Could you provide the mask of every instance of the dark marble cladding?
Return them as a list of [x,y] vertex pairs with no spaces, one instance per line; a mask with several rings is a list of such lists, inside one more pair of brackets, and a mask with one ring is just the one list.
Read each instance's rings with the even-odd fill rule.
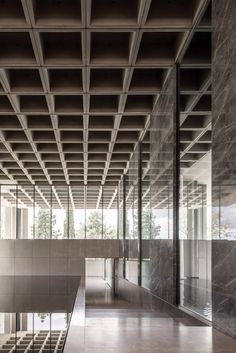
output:
[[[212,84],[212,127],[213,131],[212,138],[212,173],[213,179],[212,197],[214,209],[214,216],[220,216],[222,207],[236,205],[236,198],[234,193],[236,182],[236,160],[235,156],[236,146],[236,98],[235,100],[236,85],[236,4],[235,0],[214,0],[212,12],[213,28],[213,35],[212,39],[213,43]],[[236,257],[236,242],[222,239],[212,241],[212,275],[213,323],[217,328],[236,338],[236,277],[235,273]],[[227,213],[227,222],[235,225],[235,212]],[[223,233],[220,228],[219,232],[215,231],[214,237]]]
[[127,254],[128,255],[127,258],[130,259],[137,259],[139,255],[138,250],[138,239],[129,239],[131,240],[126,240],[126,244]]
[[[231,184],[236,182],[235,169],[236,165],[235,152],[236,141],[235,137],[236,133],[236,121],[235,117],[236,109],[235,91],[236,67],[236,24],[235,20],[236,12],[236,4],[234,0],[215,0],[213,3],[212,17],[213,21],[213,36],[212,40],[213,44],[212,82],[212,123],[213,129],[212,133],[213,175],[214,186],[229,183]],[[234,175],[234,181],[232,178]]]
[[[138,196],[138,180],[139,176],[138,174],[139,154],[139,150],[138,145],[133,154],[129,164],[129,169],[127,174],[126,185],[126,193],[129,197],[126,203],[127,223],[127,228],[126,237],[127,241],[126,248],[126,254],[128,259],[136,257],[138,259],[138,202],[134,202]],[[128,213],[132,218],[132,235],[130,231],[131,224],[129,224],[131,221],[128,216]],[[136,241],[133,240],[136,239]]]
[[140,306],[148,310],[153,310],[158,312],[158,316],[163,318],[167,317],[171,317],[178,321],[183,322],[184,325],[191,326],[205,326],[205,324],[194,318],[190,316],[186,313],[179,309],[175,306],[155,296],[148,290],[137,286],[122,278],[118,277],[117,282],[118,280],[117,293],[118,297],[128,301],[135,305]]
[[173,278],[173,241],[170,239],[160,239],[156,240],[150,240],[150,256],[151,268],[150,289],[153,294],[156,295],[170,303],[174,303]]
[[142,251],[142,259],[149,259],[150,257],[150,240],[148,239],[143,239],[141,243]]
[[[175,273],[175,259],[173,225],[173,193],[174,160],[175,134],[174,122],[176,107],[176,70],[174,67],[169,75],[167,80],[160,95],[156,112],[151,118],[150,131],[150,204],[152,215],[156,217],[155,221],[155,227],[152,227],[150,236],[151,240],[142,240],[142,254],[143,258],[150,258],[148,265],[148,275],[147,280],[150,286],[150,289],[153,294],[170,303],[175,304],[175,286],[176,282]],[[125,258],[133,261],[138,258],[138,241],[136,232],[133,232],[132,237],[126,229]],[[138,178],[138,155],[137,149],[131,160],[127,177],[126,194],[137,184]],[[163,219],[163,214],[165,214],[165,224],[161,227],[166,229],[158,232],[159,217]],[[132,209],[132,202],[126,204],[126,216],[130,206]],[[134,221],[134,229],[137,229],[137,217]],[[119,266],[119,274],[122,270],[122,266]],[[133,277],[129,279],[127,275],[128,280],[133,281]],[[120,253],[122,256],[122,245]]]
[[[150,280],[151,288],[151,292],[155,295],[173,304],[175,303],[175,279],[174,270],[175,262],[174,251],[173,218],[173,186],[174,168],[175,164],[174,157],[175,135],[174,122],[176,107],[176,68],[174,67],[170,73],[158,100],[157,110],[151,118],[150,129],[150,187],[151,207],[152,213],[155,217],[155,224],[159,225],[159,216],[162,221],[162,225],[158,235],[156,226],[151,232],[150,251],[151,273]],[[166,224],[163,226],[163,215],[165,212]],[[165,232],[163,228],[167,229]]]
[[218,240],[212,240],[212,290],[213,298],[212,296],[213,304],[213,324],[222,331],[236,338],[236,277],[235,273],[236,263],[236,241]]

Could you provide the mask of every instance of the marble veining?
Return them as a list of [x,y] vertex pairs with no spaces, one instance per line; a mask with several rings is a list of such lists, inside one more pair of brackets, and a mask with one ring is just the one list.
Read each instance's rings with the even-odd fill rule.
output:
[[235,97],[236,87],[236,4],[235,0],[214,0],[212,13],[213,27],[213,38],[212,93],[212,159],[213,163],[212,168],[213,182],[212,195],[214,216],[218,221],[213,232],[212,253],[212,278],[213,324],[219,329],[236,338],[236,278],[235,274],[236,256],[236,231],[235,220],[236,198],[235,188],[236,182],[236,173],[235,175],[236,161],[235,155],[236,147],[236,121],[235,117],[236,107],[236,101]]
[[176,69],[173,68],[164,85],[158,101],[157,108],[151,119],[150,132],[150,189],[151,209],[154,225],[151,230],[150,253],[151,272],[150,279],[150,289],[153,294],[171,303],[175,302],[174,252],[173,229],[173,187],[174,165],[174,153],[175,139],[174,118],[176,103]]

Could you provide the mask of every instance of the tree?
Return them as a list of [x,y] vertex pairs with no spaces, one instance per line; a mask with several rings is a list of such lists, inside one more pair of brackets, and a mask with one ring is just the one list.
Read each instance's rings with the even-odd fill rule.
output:
[[213,239],[217,239],[217,238],[221,239],[225,239],[230,238],[231,234],[230,235],[230,230],[234,227],[229,223],[224,222],[220,222],[220,217],[218,213],[213,213],[212,220],[212,235]]
[[117,229],[113,226],[107,224],[106,221],[105,216],[103,216],[103,232],[104,238],[109,239],[116,239],[117,237]]
[[80,239],[84,239],[85,237],[85,222],[80,222],[79,224],[79,228],[76,232],[76,237]]
[[[76,235],[74,221],[74,214],[73,210],[69,210],[69,211],[65,220],[64,221],[64,225],[63,238],[68,238],[72,239],[76,238]],[[69,223],[69,228],[68,225],[68,221]]]
[[150,218],[150,224],[151,238],[154,239],[160,238],[161,232],[161,225],[159,224],[156,225],[155,219],[157,218],[153,215],[152,211],[151,213]]
[[44,323],[44,321],[47,320],[45,319],[51,315],[48,313],[37,313],[37,314],[41,321],[41,323]]
[[[103,232],[103,237],[108,239],[112,239],[117,237],[117,235],[115,227],[108,225],[104,216],[102,218],[101,212],[97,211],[92,211],[94,212],[91,212],[87,220],[86,225],[86,238],[91,239],[98,239],[102,238],[102,234]],[[85,229],[85,223],[81,222],[79,226],[78,236],[79,238],[83,238],[84,237]]]
[[87,221],[86,224],[86,238],[96,239],[97,238],[101,238],[102,236],[102,220],[101,213],[98,211],[93,211],[89,216]]
[[[153,238],[151,239],[156,239],[160,237],[161,226],[158,224],[156,225],[155,221],[155,217],[151,211],[147,209],[142,209],[142,239],[148,239]],[[134,222],[135,226],[135,234],[138,234],[138,216],[136,212],[134,218],[135,218]]]
[[[52,220],[51,218],[50,211],[47,209],[39,209],[38,213],[35,220],[35,239],[50,239],[51,235],[51,226],[52,228],[52,238],[55,239],[62,237],[62,235],[59,230],[55,230],[54,228],[56,224],[56,215],[52,215]],[[31,230],[31,231],[33,235],[33,226]]]

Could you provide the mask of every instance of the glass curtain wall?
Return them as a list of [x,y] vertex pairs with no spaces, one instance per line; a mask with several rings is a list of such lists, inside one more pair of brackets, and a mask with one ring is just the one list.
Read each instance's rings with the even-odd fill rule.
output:
[[9,238],[7,239],[15,238],[17,237],[16,226],[16,210],[18,206],[17,203],[16,190],[16,186],[2,185],[1,186],[1,239]]
[[69,204],[70,206],[69,188],[57,187],[56,191],[53,186],[51,189],[51,229],[52,227],[51,238],[54,239],[60,239],[65,238],[63,239],[69,238],[69,230],[73,231],[73,225],[71,224],[72,225],[71,229],[69,229],[69,223],[70,209]]
[[[167,91],[163,91],[159,106],[159,119],[154,120],[142,142],[140,163],[142,168],[140,188],[138,174],[138,151],[131,160],[127,174],[119,186],[120,238],[123,239],[123,215],[125,215],[125,242],[124,246],[125,278],[137,284],[139,275],[138,266],[141,265],[141,285],[163,299],[174,303],[173,293],[176,288],[174,273],[174,259],[176,248],[173,239],[176,235],[173,230],[174,222],[174,204],[173,200],[174,180],[173,144],[175,144],[175,134],[174,123],[176,78],[173,70],[165,86]],[[219,229],[219,220],[211,214],[212,203],[211,196],[211,123],[210,84],[211,74],[210,69],[192,69],[180,66],[180,138],[179,147],[180,151],[179,202],[179,232],[178,236],[179,248],[179,285],[180,305],[211,320],[211,229]],[[141,216],[141,244],[139,244],[138,233],[139,216]],[[140,195],[143,206],[138,211],[138,201]],[[221,219],[227,218],[222,212]],[[169,115],[165,108],[169,107]],[[168,293],[169,297],[163,297]]]
[[86,187],[78,187],[71,186],[69,190],[69,211],[68,215],[69,229],[69,238],[72,239],[85,239],[86,237]]
[[[86,239],[102,239],[103,237],[103,188],[94,187],[88,188],[87,186],[86,195],[86,206],[87,204],[86,211]],[[95,205],[96,202],[96,207]]]
[[123,225],[124,219],[124,182],[124,176],[119,183],[118,190],[118,223],[119,221],[118,228],[119,232],[118,234],[118,238],[122,240],[124,236],[124,223]]
[[20,186],[12,185],[0,185],[0,194],[1,192],[0,201],[1,201],[0,208],[1,227],[0,234],[0,239],[16,239],[33,238],[33,234],[34,230],[32,226],[34,216],[32,210],[33,210],[35,201],[34,200],[34,188],[31,186],[26,189]]
[[34,216],[34,222],[32,225],[32,227],[34,231],[33,238],[36,239],[50,239],[52,236],[52,224],[51,220],[52,216],[52,210],[51,206],[53,198],[53,192],[51,186],[44,186],[44,187],[39,190],[39,189],[35,187],[35,206],[33,210],[29,210],[29,212],[33,212]]
[[102,209],[103,215],[103,239],[116,239],[118,236],[118,211],[117,213],[118,206],[117,201],[118,203],[118,196],[116,190],[114,193],[114,188],[107,186],[103,186],[102,190],[103,194],[102,196],[103,200],[103,205]]
[[[179,204],[179,249],[180,305],[210,320],[212,316],[212,308],[211,289],[212,285],[211,274],[212,229],[214,231],[214,222],[216,225],[219,220],[212,218],[212,138],[211,134],[212,126],[211,88],[212,83],[211,66],[211,31],[205,28],[211,29],[211,4],[209,3],[208,8],[199,23],[180,64],[180,80],[179,84],[180,108],[179,134],[180,138],[180,178],[179,183],[180,187]],[[204,51],[199,52],[199,40],[204,42]]]
[[[56,187],[48,185],[39,186],[27,185],[0,185],[0,239],[102,239],[116,239],[118,236],[118,196],[114,186],[104,186],[100,188],[99,195],[97,195],[98,188],[86,187],[78,187],[65,185]],[[98,200],[96,204],[95,199]]]
[[197,313],[210,320],[211,320],[212,305],[211,300],[211,234],[212,220],[211,207],[212,203],[211,196],[211,163],[211,98],[210,94],[211,72],[209,68],[193,69],[185,68],[184,65],[180,67],[180,177],[179,222],[179,248],[180,252],[179,256],[180,266],[180,304],[188,309]]
[[125,257],[126,259],[125,252],[125,215],[124,217],[125,209],[124,195],[125,187],[124,189],[125,176],[123,176],[120,181],[118,187],[118,198],[117,202],[118,208],[118,238],[120,241],[120,258],[122,258],[118,263],[118,276],[122,278],[123,277],[125,277]]

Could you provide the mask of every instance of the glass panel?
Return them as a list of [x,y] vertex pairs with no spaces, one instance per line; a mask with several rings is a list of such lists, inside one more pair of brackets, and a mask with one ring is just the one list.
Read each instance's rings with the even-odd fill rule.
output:
[[51,208],[52,196],[51,187],[49,186],[46,186],[42,187],[36,187],[35,192],[35,207],[34,218],[35,222],[34,227],[35,239],[50,239],[51,237],[52,232],[51,221]]
[[86,213],[86,238],[89,239],[102,239],[102,188],[89,187],[89,189],[87,186],[86,195],[87,204]]
[[[64,228],[64,236],[64,237],[70,239],[74,239],[76,238],[75,227],[75,218],[74,220],[75,215],[74,211],[75,207],[74,200],[72,194],[72,190],[70,186],[68,186],[67,191],[67,199],[68,203],[67,208],[65,225],[66,227],[66,232]],[[65,236],[66,233],[67,236]]]
[[112,187],[104,186],[103,189],[103,239],[116,239],[117,237],[117,221],[118,216],[117,203],[117,193],[115,197],[114,196],[114,190],[115,190],[114,186]]
[[[74,187],[71,187],[71,194],[73,198],[74,203],[74,207],[73,211],[74,215],[72,222],[74,222],[74,232],[73,234],[75,238],[80,239],[84,239],[85,237],[85,219],[86,215],[85,198],[85,187],[81,187],[75,186],[77,187],[72,186]],[[74,237],[70,235],[71,239],[72,238]]]
[[16,210],[17,206],[16,187],[15,185],[1,185],[1,234],[0,238],[3,239],[15,239],[17,234],[16,229]]
[[124,251],[125,253],[124,231],[124,223],[123,225],[124,219],[124,201],[123,197],[124,191],[124,182],[125,178],[123,177],[119,183],[118,192],[118,220],[119,224],[118,229],[118,236],[121,241],[122,246],[121,247],[122,249],[122,254],[121,252],[123,259],[120,261],[118,261],[118,272],[119,276],[123,277],[124,276],[125,264],[124,266],[125,258],[125,254],[123,254]]
[[139,153],[139,149],[137,148],[132,157],[129,168],[128,173],[126,180],[126,251],[127,249],[126,258],[126,268],[125,270],[126,274],[126,278],[133,283],[138,284],[138,264],[139,266],[138,257],[139,257],[138,246],[139,242],[138,237],[138,169]]
[[30,185],[28,186],[18,186],[17,189],[18,200],[17,203],[18,219],[17,217],[18,237],[20,239],[32,239],[33,237],[34,229],[33,225],[34,215],[34,186]]
[[86,239],[102,239],[102,210],[100,209],[96,209],[92,208],[94,209],[87,209],[86,212]]
[[123,196],[123,185],[124,181],[122,178],[122,180],[119,184],[118,192],[119,192],[118,202],[119,222],[119,239],[123,239],[123,213],[124,211],[123,207],[124,203]]
[[0,315],[0,340],[2,344],[2,348],[9,352],[12,350],[12,352],[16,352],[16,347],[18,336],[17,338],[16,323],[16,315],[15,313],[11,313],[1,312]]
[[56,188],[52,187],[52,209],[51,213],[52,231],[52,239],[57,239],[68,238],[69,236],[69,220],[68,222],[69,216],[69,191],[68,186],[64,185],[66,186]]
[[141,271],[142,277],[141,282],[143,287],[150,289],[150,277],[151,273],[150,254],[150,243],[151,231],[152,219],[151,210],[150,187],[150,151],[149,130],[145,135],[142,144],[142,149],[141,147],[142,152],[141,156],[142,170],[142,207],[141,211],[142,223],[142,238],[141,245],[142,249],[141,253],[142,257],[141,262]]
[[[180,148],[181,152],[180,165],[180,200],[179,217],[180,261],[180,304],[197,313],[211,320],[211,244],[211,179],[211,117],[205,115],[197,116],[184,113],[188,104],[192,98],[186,95],[181,95],[180,134]],[[187,84],[186,78],[188,78],[188,85],[193,85],[196,83],[190,81],[194,71],[181,68],[180,77],[180,89]],[[194,107],[199,100],[193,101],[192,106]],[[205,75],[210,75],[210,72],[205,71]],[[199,75],[203,73],[199,70]]]

